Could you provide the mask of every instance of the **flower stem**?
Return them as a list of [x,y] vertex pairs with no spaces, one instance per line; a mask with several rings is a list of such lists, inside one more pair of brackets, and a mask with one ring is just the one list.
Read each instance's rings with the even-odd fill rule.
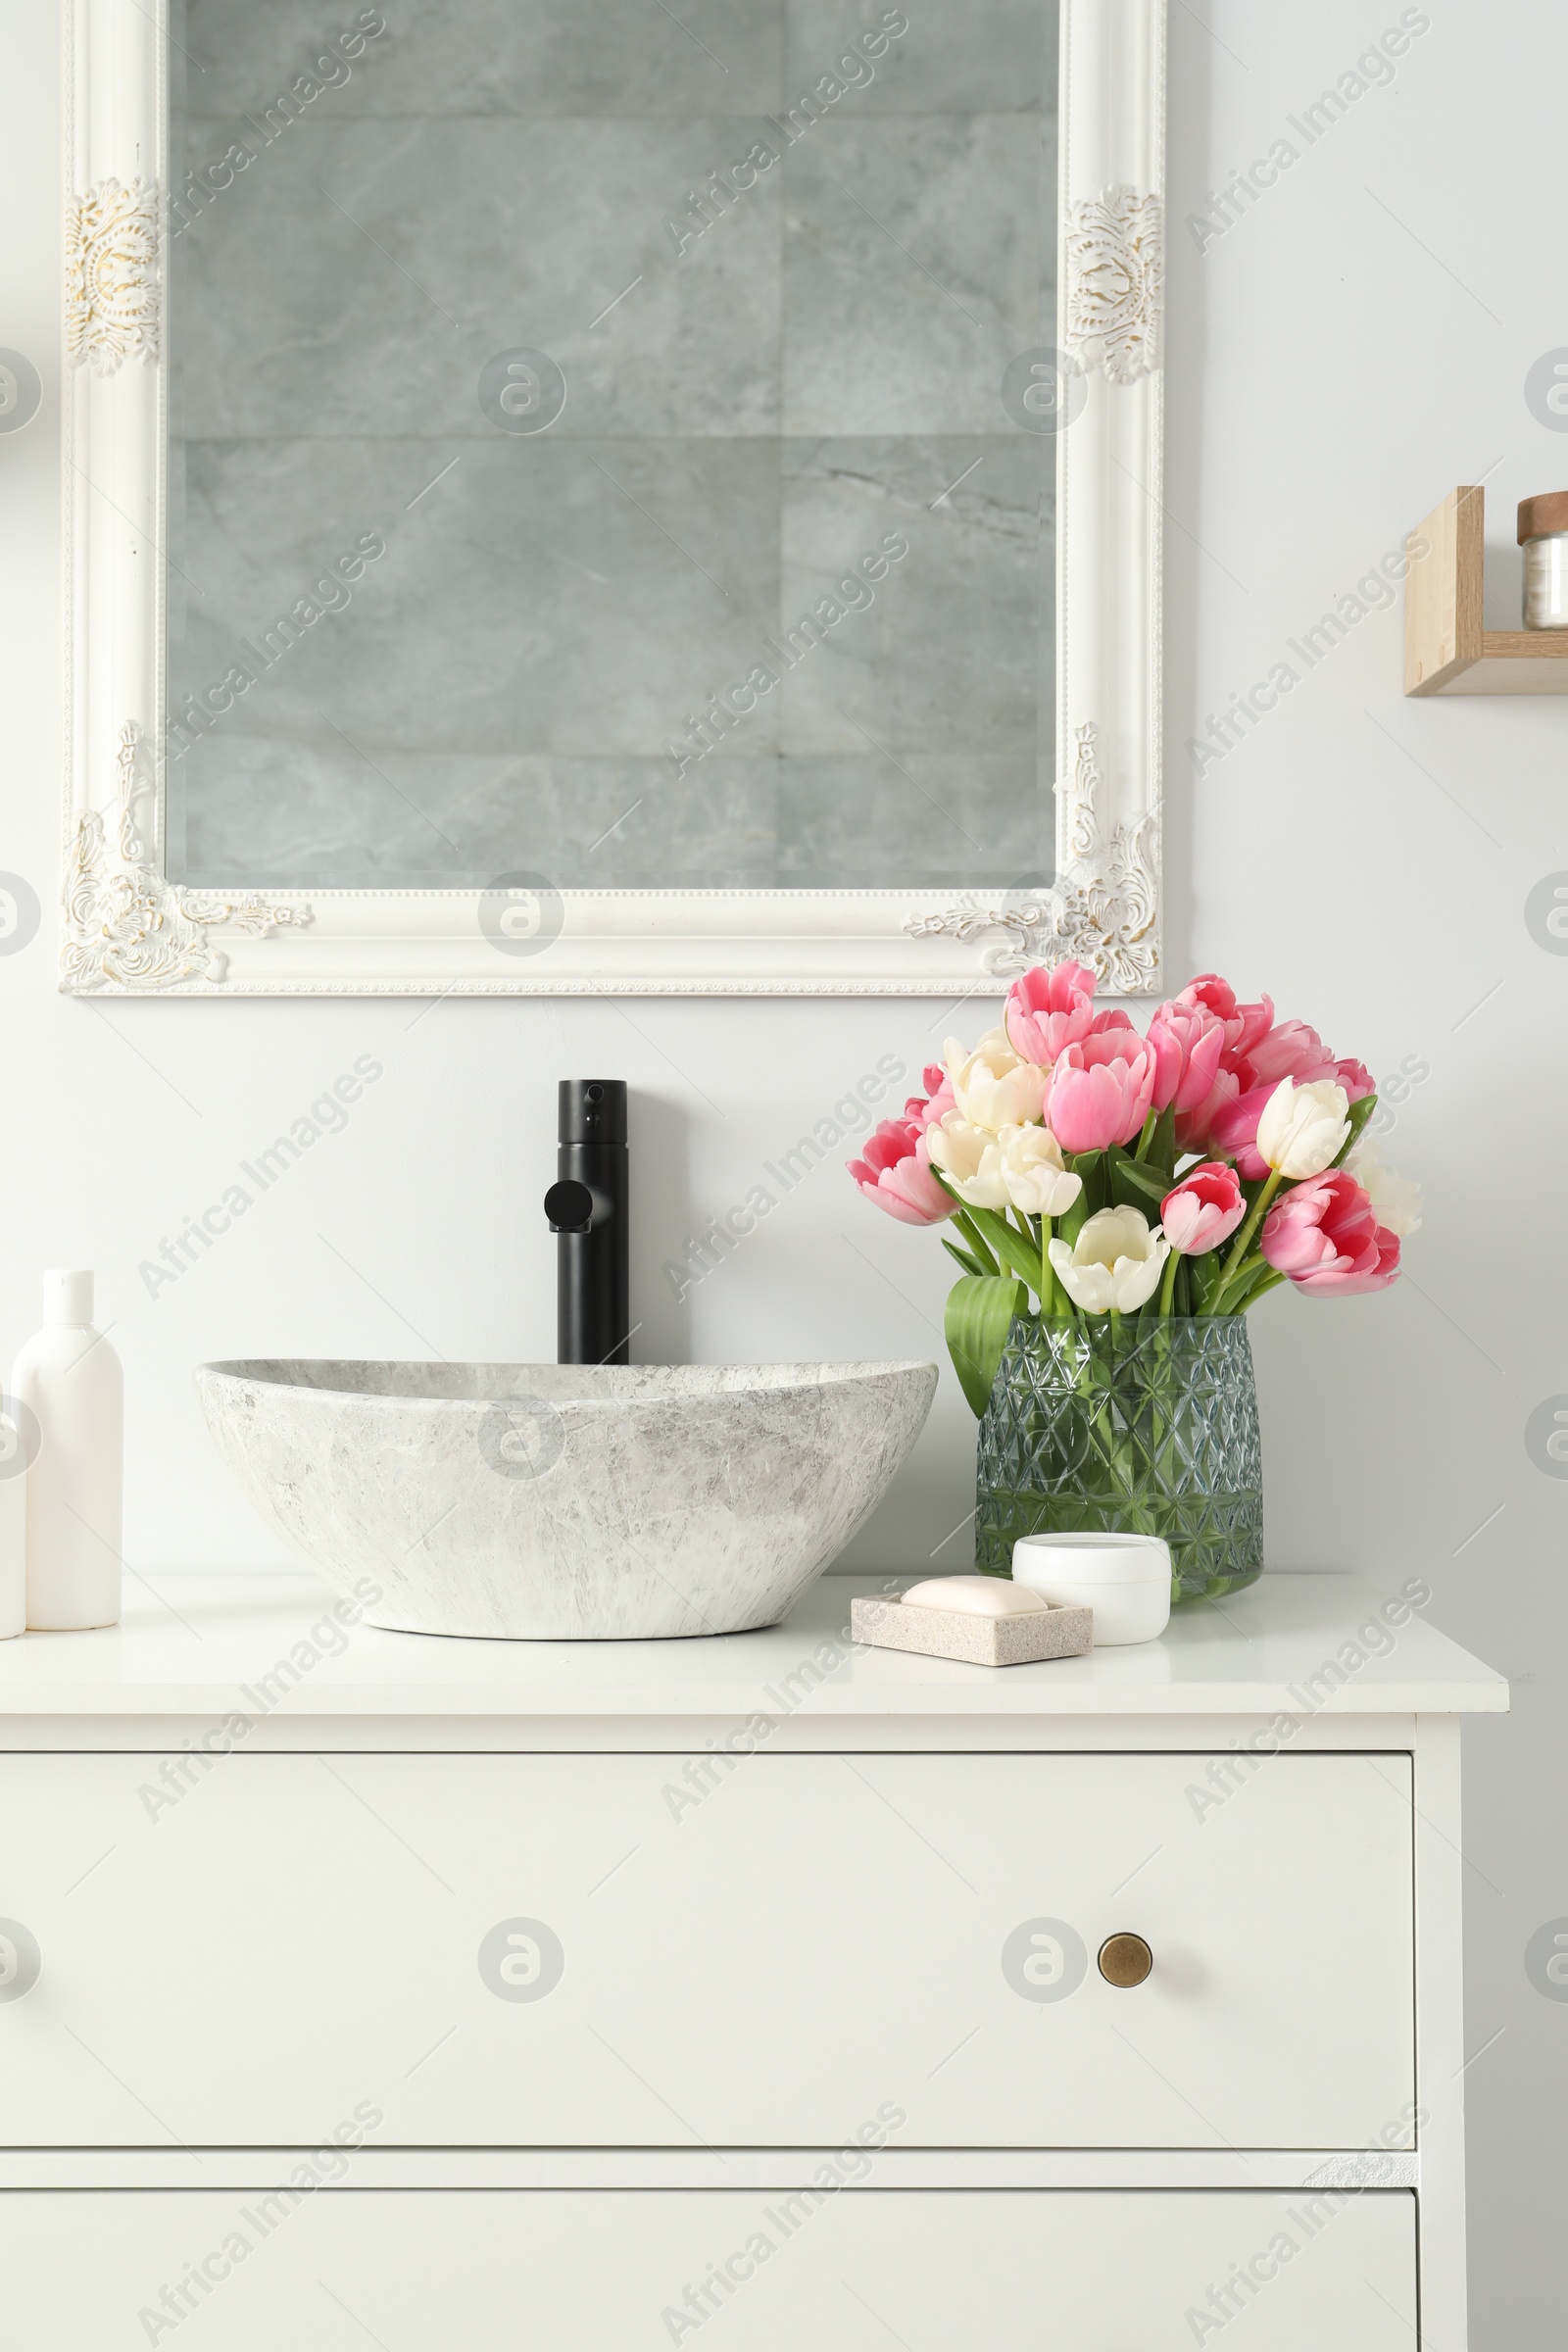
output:
[[1181,1260],[1180,1253],[1172,1248],[1168,1254],[1160,1294],[1158,1312],[1161,1318],[1168,1318],[1172,1314],[1174,1293],[1177,1274]]
[[1270,1269],[1266,1276],[1254,1283],[1250,1290],[1245,1303],[1249,1307],[1258,1298],[1286,1282],[1288,1277],[1278,1270]]
[[1041,1217],[1039,1221],[1039,1245],[1042,1272],[1040,1296],[1042,1317],[1049,1317],[1054,1313],[1055,1277],[1049,1254],[1053,1220],[1049,1217]]
[[1280,1171],[1272,1170],[1239,1232],[1225,1264],[1218,1284],[1212,1295],[1206,1311],[1215,1314],[1221,1311],[1224,1296],[1240,1269],[1249,1248],[1282,1181]]
[[1151,1107],[1147,1115],[1139,1140],[1133,1154],[1135,1159],[1141,1160],[1145,1157],[1158,1122],[1159,1113]]

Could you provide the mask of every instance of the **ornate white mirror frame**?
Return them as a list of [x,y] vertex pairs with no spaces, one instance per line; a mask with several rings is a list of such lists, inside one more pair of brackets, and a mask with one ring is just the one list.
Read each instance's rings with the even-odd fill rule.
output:
[[[1159,984],[1161,363],[1164,0],[1061,0],[1060,286],[1057,344],[1074,375],[1071,423],[1057,439],[1056,883],[1047,892],[567,890],[559,895],[560,934],[534,953],[498,953],[496,893],[468,889],[211,892],[168,881],[163,858],[163,575],[168,396],[161,320],[167,260],[168,36],[164,0],[68,0],[65,479],[68,648],[62,988],[69,993],[160,995],[468,994],[951,995],[985,986],[1043,956],[1076,956],[1118,994],[1148,993]],[[515,941],[539,915],[519,905],[500,926]]]

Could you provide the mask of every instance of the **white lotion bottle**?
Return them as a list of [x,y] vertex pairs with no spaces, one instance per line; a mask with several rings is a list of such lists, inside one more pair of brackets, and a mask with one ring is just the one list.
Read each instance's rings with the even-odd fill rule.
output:
[[110,1343],[93,1329],[93,1274],[83,1270],[55,1270],[44,1276],[44,1327],[22,1348],[11,1383],[16,1400],[36,1418],[36,1456],[25,1475],[26,1625],[32,1630],[79,1630],[118,1623],[122,1606],[122,1371]]

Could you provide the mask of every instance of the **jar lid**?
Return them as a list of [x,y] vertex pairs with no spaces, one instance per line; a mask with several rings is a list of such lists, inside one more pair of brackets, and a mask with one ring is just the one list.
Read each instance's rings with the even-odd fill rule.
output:
[[1527,498],[1519,503],[1517,514],[1517,542],[1522,545],[1533,538],[1568,531],[1568,490]]
[[1168,1586],[1171,1572],[1170,1551],[1164,1540],[1133,1534],[1088,1532],[1027,1536],[1015,1540],[1011,1562],[1014,1581],[1036,1590],[1135,1585]]

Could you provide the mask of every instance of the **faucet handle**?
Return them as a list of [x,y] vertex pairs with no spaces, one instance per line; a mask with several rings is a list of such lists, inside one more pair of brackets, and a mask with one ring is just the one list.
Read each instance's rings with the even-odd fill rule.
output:
[[598,1202],[594,1189],[576,1180],[564,1180],[553,1184],[546,1192],[543,1204],[552,1232],[584,1233],[590,1231]]

